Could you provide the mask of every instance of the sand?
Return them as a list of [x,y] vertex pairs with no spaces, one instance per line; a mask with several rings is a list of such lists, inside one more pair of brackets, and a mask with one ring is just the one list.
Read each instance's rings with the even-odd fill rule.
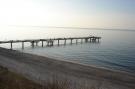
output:
[[109,70],[105,69],[88,66],[70,62],[52,59],[47,57],[40,56],[26,53],[23,53],[18,51],[1,48],[0,49],[0,65],[6,67],[10,70],[12,71],[23,75],[31,80],[33,80],[38,83],[44,84],[45,82],[49,80],[50,81],[57,78],[60,81],[68,81],[70,82],[70,86],[75,87],[84,87],[82,86],[89,87],[96,86],[97,88],[100,87],[100,89],[135,89],[135,74],[128,73],[126,72]]

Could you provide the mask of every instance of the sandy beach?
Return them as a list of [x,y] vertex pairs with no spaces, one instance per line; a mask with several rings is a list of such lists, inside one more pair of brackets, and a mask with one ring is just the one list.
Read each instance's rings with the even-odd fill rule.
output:
[[60,80],[61,81],[66,80],[70,81],[72,87],[76,87],[75,84],[78,87],[83,86],[91,87],[92,86],[100,86],[101,89],[135,89],[135,75],[130,73],[123,72],[97,68],[89,66],[82,65],[75,63],[65,61],[57,60],[41,56],[31,54],[23,53],[18,51],[1,48],[0,49],[0,65],[6,67],[10,70],[12,71],[23,75],[29,79],[42,84],[49,80],[53,79],[54,77]]

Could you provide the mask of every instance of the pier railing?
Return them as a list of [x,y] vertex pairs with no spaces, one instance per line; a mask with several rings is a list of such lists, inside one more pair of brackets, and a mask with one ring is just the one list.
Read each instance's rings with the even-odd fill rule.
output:
[[81,44],[83,42],[89,42],[87,41],[92,42],[99,42],[101,38],[102,37],[93,36],[90,36],[86,37],[75,37],[61,38],[57,38],[43,39],[35,39],[21,40],[14,40],[4,41],[0,41],[0,45],[1,44],[9,43],[10,45],[10,49],[13,49],[13,43],[22,43],[22,49],[24,49],[24,43],[28,42],[32,44],[31,45],[34,49],[34,46],[37,46],[40,41],[42,45],[41,44],[42,48],[44,46],[44,42],[48,43],[47,44],[47,46],[53,46],[54,45],[54,41],[57,41],[58,46],[59,45],[61,40],[64,40],[64,43],[62,44],[66,45],[67,44],[67,40],[70,40],[70,44],[72,44],[74,39],[75,41],[76,39],[76,43],[78,43],[78,40],[81,40]]

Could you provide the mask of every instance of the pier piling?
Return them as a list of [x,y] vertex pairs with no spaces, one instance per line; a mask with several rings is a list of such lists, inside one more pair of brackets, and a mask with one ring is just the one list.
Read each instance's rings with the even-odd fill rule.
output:
[[42,48],[44,46],[44,42],[42,40]]
[[31,45],[33,49],[34,47],[34,41],[31,41]]
[[13,42],[11,42],[11,49],[12,51],[12,46]]
[[78,43],[78,39],[76,39],[76,45]]
[[22,42],[22,49],[24,49],[24,42]]
[[59,45],[59,38],[58,40],[58,47]]
[[72,40],[74,39],[71,39],[71,43],[72,45]]
[[83,43],[83,39],[81,39],[81,43]]
[[65,38],[64,45],[66,45],[66,40]]

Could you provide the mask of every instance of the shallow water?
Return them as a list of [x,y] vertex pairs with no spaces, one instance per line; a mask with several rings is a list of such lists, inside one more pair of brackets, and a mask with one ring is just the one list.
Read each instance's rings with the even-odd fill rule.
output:
[[[50,47],[46,47],[45,45],[42,49],[40,42],[38,46],[33,49],[30,45],[29,43],[25,44],[25,49],[23,50],[21,50],[21,44],[15,44],[13,45],[14,49],[16,49],[24,52],[36,54],[49,57],[58,59],[62,60],[71,61],[84,64],[91,65],[98,67],[106,68],[123,71],[134,72],[135,74],[135,31],[118,30],[100,29],[77,29],[69,28],[71,29],[61,28],[54,28],[34,27],[9,27],[7,28],[2,28],[6,30],[0,30],[0,33],[2,33],[0,36],[1,40],[22,39],[36,39],[40,38],[40,39],[44,38],[69,37],[76,37],[93,35],[97,36],[101,36],[102,38],[100,42],[101,43],[86,43],[80,44],[82,43],[75,44],[71,44],[73,45],[67,44],[65,47],[64,45],[58,46],[56,41],[55,44],[57,46]],[[3,44],[5,45],[0,45],[1,47],[5,47],[8,48],[11,46],[8,44]],[[61,44],[65,43],[61,41]],[[74,39],[74,43],[76,42]]]

